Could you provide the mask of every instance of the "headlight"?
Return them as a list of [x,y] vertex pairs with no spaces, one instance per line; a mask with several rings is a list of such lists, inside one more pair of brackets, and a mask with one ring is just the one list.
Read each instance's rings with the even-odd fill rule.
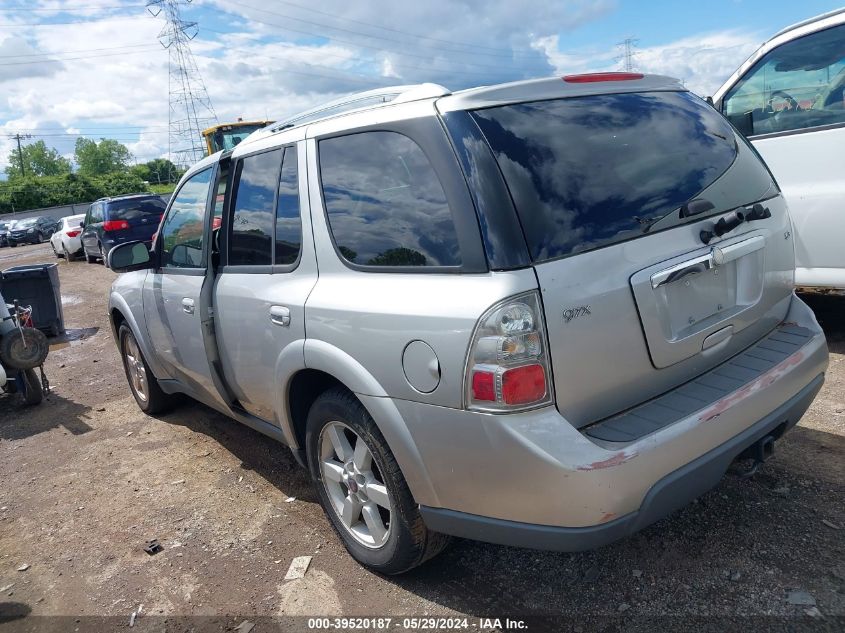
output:
[[35,229],[33,228],[31,228],[27,230],[27,233],[34,233],[35,231]]

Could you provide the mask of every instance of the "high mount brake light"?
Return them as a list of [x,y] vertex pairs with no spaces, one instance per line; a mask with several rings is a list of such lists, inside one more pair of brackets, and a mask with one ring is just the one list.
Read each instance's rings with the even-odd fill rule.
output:
[[569,75],[564,76],[563,80],[568,83],[588,83],[599,82],[622,81],[627,81],[643,79],[644,75],[640,73],[614,72],[607,72],[603,73],[593,73]]
[[465,381],[466,405],[468,409],[492,412],[512,412],[551,403],[550,372],[544,321],[538,293],[531,291],[510,298],[496,304],[483,315],[477,324],[469,351]]

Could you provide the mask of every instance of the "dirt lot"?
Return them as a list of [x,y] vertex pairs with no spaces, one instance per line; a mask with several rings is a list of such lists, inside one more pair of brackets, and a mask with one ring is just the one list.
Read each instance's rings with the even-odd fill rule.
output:
[[[15,615],[115,616],[113,628],[127,628],[131,613],[144,605],[135,627],[143,629],[158,616],[215,616],[206,622],[224,628],[267,615],[371,615],[408,616],[466,614],[471,630],[489,628],[478,617],[548,616],[568,630],[666,628],[667,622],[692,630],[725,616],[741,619],[750,630],[780,623],[843,630],[845,618],[845,298],[823,297],[810,300],[829,336],[831,363],[826,385],[801,424],[778,445],[775,457],[750,481],[731,475],[697,502],[630,539],[596,551],[577,554],[546,553],[461,541],[423,567],[400,578],[382,578],[359,567],[343,550],[316,501],[306,475],[285,448],[199,404],[187,404],[160,419],[142,415],[130,396],[106,319],[107,290],[114,275],[100,265],[59,262],[69,344],[53,347],[46,368],[55,390],[41,406],[25,410],[8,396],[0,397],[0,627],[44,628],[61,621],[49,618],[8,619]],[[0,267],[53,260],[48,244],[0,250]],[[283,581],[293,556],[314,556],[305,579]],[[796,588],[805,591],[816,606],[790,604],[789,597]],[[142,551],[145,541],[156,538],[165,550],[152,557]]]

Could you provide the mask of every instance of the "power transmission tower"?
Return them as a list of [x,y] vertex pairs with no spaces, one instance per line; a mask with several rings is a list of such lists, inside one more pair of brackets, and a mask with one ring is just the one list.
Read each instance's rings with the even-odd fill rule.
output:
[[22,151],[21,142],[22,139],[27,139],[31,138],[31,134],[23,134],[17,133],[13,135],[9,135],[9,137],[17,141],[18,155],[19,163],[22,177],[26,175]]
[[155,16],[162,15],[167,22],[158,35],[159,41],[169,52],[168,66],[169,74],[169,125],[168,158],[176,165],[186,167],[205,157],[206,149],[201,132],[217,122],[217,117],[204,83],[191,51],[190,42],[198,33],[198,23],[181,19],[180,6],[187,4],[192,0],[148,0],[146,7]]
[[637,53],[635,49],[636,45],[639,40],[635,38],[629,37],[618,43],[617,46],[621,54],[614,59],[618,62],[622,62],[624,71],[627,72],[631,72],[636,69],[635,61]]

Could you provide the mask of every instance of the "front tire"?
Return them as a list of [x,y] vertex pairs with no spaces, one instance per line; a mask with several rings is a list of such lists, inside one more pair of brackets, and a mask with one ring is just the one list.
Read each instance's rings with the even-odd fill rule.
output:
[[54,244],[53,244],[51,240],[51,247],[53,251],[56,258],[58,259],[63,257],[63,255],[59,253],[56,249]]
[[151,415],[165,412],[173,407],[177,400],[175,396],[165,393],[161,388],[157,380],[150,370],[142,354],[132,331],[126,324],[122,324],[119,329],[118,335],[121,357],[126,375],[132,394],[141,410],[145,413]]
[[342,388],[333,388],[319,396],[309,411],[306,429],[306,451],[310,473],[322,506],[332,525],[351,555],[360,563],[380,573],[397,574],[410,570],[442,551],[451,539],[447,536],[427,530],[398,464],[373,419],[353,394]]
[[84,250],[84,256],[87,263],[90,264],[96,263],[97,259],[97,258],[90,255],[87,251],[88,250]]

